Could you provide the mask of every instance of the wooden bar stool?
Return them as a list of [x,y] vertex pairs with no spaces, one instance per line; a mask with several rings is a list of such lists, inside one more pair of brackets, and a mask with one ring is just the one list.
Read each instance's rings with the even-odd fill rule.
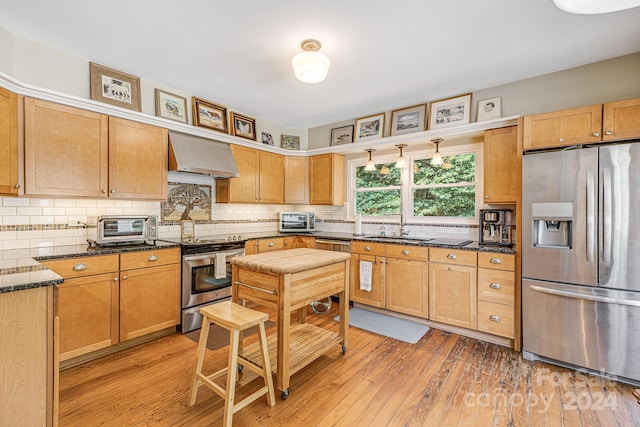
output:
[[[230,301],[226,301],[207,306],[200,309],[203,319],[197,351],[197,360],[190,392],[189,406],[195,405],[198,390],[201,385],[206,385],[225,400],[224,417],[224,426],[231,426],[233,414],[266,393],[269,406],[275,406],[274,388],[266,338],[265,323],[268,318],[267,314],[241,306]],[[229,359],[227,367],[208,376],[202,373],[202,367],[211,322],[230,331]],[[235,387],[237,379],[239,360],[243,366],[264,378],[265,386],[239,402],[235,404]],[[240,338],[240,332],[258,325],[258,331],[262,363],[262,368],[238,354]],[[213,381],[227,373],[226,388],[223,388]]]

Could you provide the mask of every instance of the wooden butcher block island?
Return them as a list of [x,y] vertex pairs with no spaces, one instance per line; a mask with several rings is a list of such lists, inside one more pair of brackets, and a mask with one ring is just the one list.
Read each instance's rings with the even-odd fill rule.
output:
[[[350,254],[314,249],[298,248],[237,257],[231,259],[233,284],[232,289],[232,298],[233,302],[249,301],[275,309],[277,313],[277,334],[268,337],[271,365],[276,375],[276,386],[281,392],[282,400],[287,399],[289,392],[290,376],[298,371],[326,352],[328,348],[340,343],[345,354],[348,340],[348,302]],[[305,323],[306,308],[310,303],[336,294],[339,298],[340,325],[338,333]],[[243,355],[250,360],[258,363],[260,359],[258,344],[254,343],[241,350]],[[298,323],[291,326],[291,312],[298,310]]]

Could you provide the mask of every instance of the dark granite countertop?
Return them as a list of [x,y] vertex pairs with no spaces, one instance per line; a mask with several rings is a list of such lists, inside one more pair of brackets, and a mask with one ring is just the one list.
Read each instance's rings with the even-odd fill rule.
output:
[[64,281],[62,277],[43,265],[39,261],[47,260],[72,258],[88,256],[140,251],[178,247],[180,244],[174,243],[157,241],[156,244],[146,244],[124,245],[92,248],[87,244],[37,248],[30,249],[30,258],[15,259],[15,266],[0,268],[0,293],[10,292],[60,284]]

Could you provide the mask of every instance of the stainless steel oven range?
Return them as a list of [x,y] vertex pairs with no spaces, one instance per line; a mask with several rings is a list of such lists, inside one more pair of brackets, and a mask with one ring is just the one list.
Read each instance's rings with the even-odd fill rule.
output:
[[214,240],[204,240],[182,244],[182,312],[181,331],[185,333],[197,329],[201,326],[202,318],[199,312],[201,306],[216,302],[221,302],[231,298],[231,272],[230,259],[237,256],[244,255],[244,241]]

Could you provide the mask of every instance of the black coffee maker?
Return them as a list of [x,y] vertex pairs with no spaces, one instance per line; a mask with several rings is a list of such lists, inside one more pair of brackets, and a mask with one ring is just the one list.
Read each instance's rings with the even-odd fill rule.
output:
[[480,223],[479,244],[509,246],[513,244],[512,239],[512,233],[513,225],[512,221],[513,215],[513,211],[504,209],[490,209],[486,210],[480,210]]

